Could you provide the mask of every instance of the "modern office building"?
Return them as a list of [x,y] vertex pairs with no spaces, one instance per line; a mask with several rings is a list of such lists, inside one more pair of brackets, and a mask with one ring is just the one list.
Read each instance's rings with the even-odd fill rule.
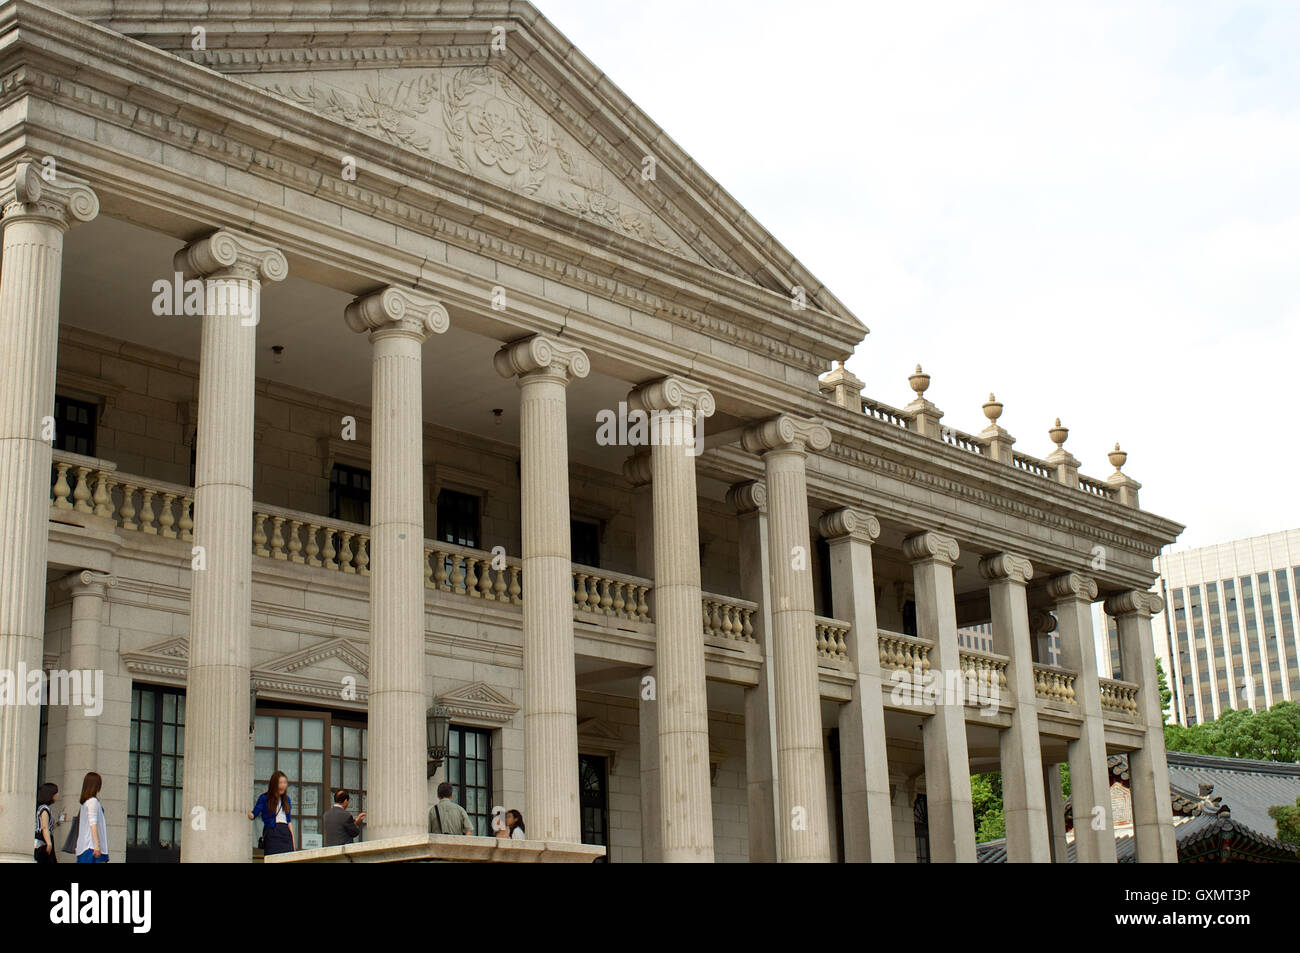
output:
[[[1011,859],[1064,861],[1058,764],[1068,762],[1076,801],[1101,811],[1074,844],[1080,861],[1115,861],[1106,756],[1129,755],[1138,858],[1173,861],[1172,817],[1151,645],[1153,558],[1183,527],[1143,509],[1118,447],[1106,478],[1084,476],[1050,407],[1007,408],[1035,434],[1016,450],[996,399],[961,412],[985,428],[975,435],[950,428],[922,370],[873,385],[907,395],[896,408],[869,397],[844,366],[867,327],[528,3],[485,0],[453,4],[386,2],[0,1],[4,121],[0,369],[0,670],[101,673],[101,704],[0,704],[0,856],[30,862],[36,778],[52,778],[73,798],[87,770],[101,773],[114,860],[250,861],[258,838],[246,814],[275,769],[288,773],[303,847],[316,844],[330,786],[352,788],[368,849],[491,854],[493,847],[425,838],[432,793],[445,777],[483,835],[497,806],[523,811],[531,849],[553,857],[638,861],[975,861],[969,775],[1002,770]],[[1125,680],[1095,664],[1092,606],[1117,618]],[[958,626],[988,626],[989,651],[962,646]],[[975,679],[999,688],[993,700],[962,694]]]
[[1300,697],[1300,613],[1297,607],[1297,589],[1300,585],[1300,528],[1160,556],[1156,560],[1164,611],[1154,616],[1155,642],[1172,694],[1172,719],[1185,726],[1217,719],[1225,711],[1237,709],[1257,710]]

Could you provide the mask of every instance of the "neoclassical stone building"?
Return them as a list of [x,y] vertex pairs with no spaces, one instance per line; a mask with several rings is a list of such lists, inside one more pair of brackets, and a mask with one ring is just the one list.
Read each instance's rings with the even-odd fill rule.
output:
[[[1017,452],[991,398],[978,435],[949,428],[918,367],[904,408],[869,400],[841,363],[867,334],[864,325],[526,2],[213,1],[186,9],[148,1],[1,2],[3,261],[0,291],[0,669],[102,673],[102,704],[0,705],[0,855],[28,859],[36,779],[55,779],[73,805],[84,772],[102,773],[113,860],[249,860],[257,836],[245,813],[274,768],[289,773],[303,847],[317,844],[329,787],[346,784],[368,814],[367,843],[423,833],[435,783],[447,777],[483,835],[497,805],[523,810],[531,842],[605,845],[610,861],[975,861],[969,775],[1001,770],[1011,859],[1065,859],[1057,764],[1072,772],[1079,859],[1114,862],[1106,755],[1128,753],[1139,858],[1175,859],[1151,636],[1153,557],[1182,527],[1143,510],[1117,451],[1108,479],[1082,477],[1059,423],[1045,459]],[[1099,677],[1090,609],[1100,599],[1119,624],[1120,678]],[[426,710],[450,712],[449,755],[434,777],[426,774]],[[957,626],[989,626],[993,652],[959,645]],[[1017,420],[1047,419],[1049,408],[1014,408]]]

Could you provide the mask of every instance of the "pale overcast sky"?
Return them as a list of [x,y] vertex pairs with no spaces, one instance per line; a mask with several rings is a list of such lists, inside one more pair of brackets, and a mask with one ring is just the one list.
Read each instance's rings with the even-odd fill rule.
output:
[[905,379],[918,361],[934,377],[928,396],[945,411],[944,424],[972,433],[986,425],[980,407],[992,390],[1006,406],[1001,423],[1017,438],[1016,450],[1042,457],[1053,448],[1046,431],[1058,415],[1072,432],[1066,445],[1092,477],[1112,472],[1104,456],[1117,439],[1131,455],[1124,470],[1142,483],[1142,507],[1188,525],[1174,550],[1300,526],[1300,444],[1294,431],[1300,363],[1300,2],[933,2],[718,0],[537,0],[540,10],[870,327],[850,366],[872,397],[900,407],[912,396]]

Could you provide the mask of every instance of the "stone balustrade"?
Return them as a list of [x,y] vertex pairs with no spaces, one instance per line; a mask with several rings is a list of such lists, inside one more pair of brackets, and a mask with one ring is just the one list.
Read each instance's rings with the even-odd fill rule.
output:
[[193,539],[193,488],[119,472],[112,462],[56,450],[53,455],[52,506],[57,509],[112,519],[120,527],[166,538]]
[[1001,689],[1005,689],[1007,685],[1006,671],[1009,659],[1005,656],[970,650],[962,650],[959,654],[959,663],[962,674],[965,678],[972,678],[991,686],[995,684]]
[[1058,666],[1034,664],[1035,692],[1036,696],[1057,704],[1076,705],[1074,686],[1076,674]]
[[369,527],[259,504],[254,507],[252,544],[254,555],[292,563],[365,576],[369,576]]
[[426,541],[425,554],[426,588],[463,595],[489,602],[497,602],[518,605],[522,603],[522,570],[518,560],[501,554],[495,554],[437,541]]
[[979,455],[985,455],[986,449],[984,445],[977,437],[949,428],[943,428],[941,435],[944,442],[959,449]]
[[1012,459],[1014,467],[1043,478],[1052,479],[1054,475],[1054,469],[1044,461],[1019,453],[1013,453]]
[[573,564],[573,595],[575,608],[581,612],[596,615],[611,616],[629,621],[644,622],[652,621],[646,597],[652,588],[649,580],[614,573],[597,568]]
[[884,630],[878,630],[878,639],[880,664],[884,669],[912,671],[919,666],[923,673],[931,668],[930,653],[932,646],[931,641]]
[[908,415],[900,409],[866,398],[862,398],[862,409],[864,414],[882,422],[905,429],[908,427]]
[[1138,686],[1131,682],[1109,679],[1099,679],[1099,685],[1101,697],[1101,707],[1108,712],[1113,712],[1135,721],[1138,710]]
[[849,623],[823,617],[816,617],[815,622],[817,652],[819,657],[836,662],[848,662],[848,654],[847,637],[851,627]]
[[708,593],[702,593],[702,609],[703,631],[706,638],[720,639],[748,644],[757,643],[751,618],[758,608],[755,603],[731,597]]

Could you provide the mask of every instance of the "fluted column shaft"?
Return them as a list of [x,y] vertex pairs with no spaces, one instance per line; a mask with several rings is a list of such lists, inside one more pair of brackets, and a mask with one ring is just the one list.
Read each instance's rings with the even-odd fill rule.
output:
[[807,448],[823,450],[830,445],[829,431],[818,422],[782,416],[749,427],[741,440],[745,449],[763,456],[769,511],[772,643],[780,813],[780,855],[783,862],[827,862],[831,859],[826,791],[826,775],[816,654],[816,638],[805,461]]
[[1068,748],[1073,824],[1077,863],[1116,863],[1103,714],[1101,706],[1098,669],[1093,634],[1091,606],[1097,595],[1096,582],[1079,574],[1070,573],[1054,577],[1048,583],[1048,592],[1055,601],[1063,667],[1076,672],[1075,698],[1082,719],[1079,738],[1071,741]]
[[[115,585],[115,577],[106,574],[83,571],[66,578],[62,583],[72,595],[69,664],[70,672],[93,673],[102,669],[100,654],[101,623],[107,588]],[[85,706],[70,705],[66,708],[63,784],[61,791],[78,793],[86,772],[95,770],[97,755],[97,718],[87,713]]]
[[[0,668],[18,677],[19,670],[36,671],[42,668],[50,479],[52,450],[43,424],[54,408],[63,237],[70,224],[95,218],[99,201],[84,183],[62,175],[60,183],[46,183],[34,165],[21,160],[0,179],[0,202],[3,206],[2,266],[0,270],[0,420],[0,522],[9,537],[0,551]],[[36,704],[0,705],[0,861],[32,862],[31,838],[40,715]],[[14,686],[25,695],[27,684]]]
[[[638,694],[638,720],[642,863],[659,863],[662,859],[662,825],[660,801],[658,699],[658,674],[653,665],[642,670]],[[649,452],[637,452],[627,459],[624,466],[624,475],[633,488],[635,502],[636,574],[647,579],[654,577],[654,511]],[[653,592],[648,599],[653,609]]]
[[447,310],[434,300],[392,287],[355,300],[346,311],[346,321],[355,332],[368,332],[372,348],[372,435],[370,581],[370,656],[368,690],[368,837],[374,840],[419,834],[427,830],[426,728],[424,624],[425,578],[423,495],[422,346],[430,335],[448,329]]
[[702,599],[694,448],[702,434],[697,433],[696,412],[708,417],[713,411],[713,396],[702,387],[674,377],[640,386],[629,395],[629,409],[655,414],[659,423],[651,437],[650,471],[654,511],[656,669],[658,676],[658,739],[660,762],[661,857],[664,862],[711,862],[714,856],[711,799],[707,701],[701,611]]
[[251,609],[252,486],[256,337],[262,280],[283,280],[288,268],[282,253],[246,236],[223,230],[183,248],[175,257],[175,267],[189,277],[204,278],[205,312],[202,320],[194,516],[194,569],[191,576],[187,717],[182,823],[187,823],[181,847],[183,862],[239,862],[251,859],[247,814],[252,786],[249,723]]
[[[933,716],[924,720],[922,730],[931,857],[932,861],[973,863],[976,859],[968,749],[963,698],[951,698],[942,690]],[[961,673],[953,585],[953,567],[960,553],[955,539],[929,531],[904,540],[904,554],[912,561],[918,635],[933,642],[931,675],[946,685],[952,673]]]
[[841,507],[822,516],[819,529],[829,541],[832,597],[836,617],[851,623],[849,644],[852,666],[857,676],[849,702],[840,708],[839,728],[845,862],[894,863],[893,819],[882,693],[871,543],[880,535],[880,524],[872,515]]
[[519,379],[522,499],[523,637],[524,683],[525,809],[530,836],[539,839],[580,842],[576,692],[574,649],[566,391],[571,378],[587,376],[590,364],[584,352],[539,334],[503,348],[496,356],[497,371]]
[[1034,678],[1026,586],[1033,573],[1029,559],[1004,552],[984,559],[980,565],[980,573],[989,583],[994,650],[1008,657],[1006,676],[1013,706],[1010,725],[1000,733],[1001,766],[1008,861],[1046,863],[1052,859],[1037,714],[1037,699]]
[[1043,765],[1043,782],[1046,802],[1051,859],[1052,863],[1068,863],[1064,807],[1064,796],[1058,764],[1051,763]]
[[780,816],[777,742],[775,728],[775,697],[771,585],[771,554],[766,487],[762,482],[753,481],[735,485],[729,490],[728,499],[737,509],[739,525],[739,561],[741,597],[757,605],[751,621],[763,660],[756,685],[745,688],[745,720],[749,862],[780,862]]
[[1163,729],[1164,720],[1155,668],[1155,652],[1151,632],[1151,616],[1163,610],[1163,601],[1155,593],[1132,591],[1107,598],[1105,606],[1107,612],[1116,618],[1122,668],[1127,677],[1138,676],[1138,714],[1145,728],[1142,747],[1128,753],[1136,854],[1138,863],[1156,862],[1177,863],[1177,853]]

